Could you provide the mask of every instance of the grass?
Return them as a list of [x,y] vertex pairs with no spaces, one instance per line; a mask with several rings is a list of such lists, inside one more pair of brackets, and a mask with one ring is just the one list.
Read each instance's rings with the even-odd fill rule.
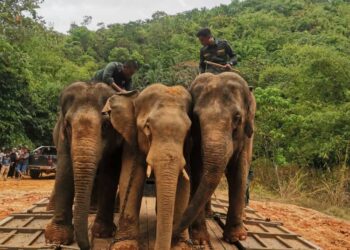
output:
[[330,170],[310,169],[293,166],[276,167],[266,161],[254,161],[254,179],[251,186],[251,195],[253,200],[270,200],[298,205],[314,209],[324,213],[344,219],[350,220],[350,169],[346,165],[337,167]]

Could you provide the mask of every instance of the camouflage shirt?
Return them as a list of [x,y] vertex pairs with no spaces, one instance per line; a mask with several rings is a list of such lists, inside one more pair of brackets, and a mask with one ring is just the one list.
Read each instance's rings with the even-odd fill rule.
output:
[[207,46],[202,47],[200,51],[200,63],[199,67],[201,73],[207,72],[218,73],[225,71],[225,69],[223,69],[209,65],[206,64],[205,61],[209,61],[223,65],[227,64],[231,64],[231,66],[233,66],[237,64],[237,59],[236,55],[226,40],[222,40],[216,39],[214,40],[214,44]]
[[102,82],[106,83],[110,85],[114,82],[115,83],[120,87],[128,91],[131,90],[132,85],[132,81],[124,76],[122,72],[123,68],[123,64],[118,62],[110,62],[105,68],[98,71],[96,73],[93,79],[93,81],[98,82]]

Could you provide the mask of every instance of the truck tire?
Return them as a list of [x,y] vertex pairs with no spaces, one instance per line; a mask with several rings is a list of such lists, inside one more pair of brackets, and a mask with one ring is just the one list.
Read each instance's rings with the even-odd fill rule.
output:
[[30,170],[30,173],[29,173],[32,179],[38,179],[41,173],[40,170]]

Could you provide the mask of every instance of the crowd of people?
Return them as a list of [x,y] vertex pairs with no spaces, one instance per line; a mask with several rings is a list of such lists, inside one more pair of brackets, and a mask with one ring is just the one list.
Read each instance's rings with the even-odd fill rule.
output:
[[23,178],[23,174],[24,176],[27,172],[27,169],[29,161],[29,149],[26,147],[21,147],[17,148],[9,149],[4,149],[0,150],[0,179],[5,180],[9,177],[13,178],[17,178],[19,180]]

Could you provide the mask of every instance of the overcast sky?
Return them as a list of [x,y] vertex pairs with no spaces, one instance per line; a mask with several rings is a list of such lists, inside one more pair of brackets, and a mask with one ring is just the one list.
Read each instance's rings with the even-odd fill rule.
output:
[[102,22],[106,24],[117,23],[123,23],[137,20],[150,18],[153,13],[159,10],[164,11],[169,14],[173,14],[192,9],[204,7],[210,8],[222,4],[227,4],[231,2],[230,0],[155,0],[151,1],[147,0],[45,0],[38,11],[39,15],[43,17],[48,25],[53,26],[56,31],[65,32],[69,29],[70,24],[74,22],[78,24],[82,22],[84,16],[92,16],[92,22],[89,28],[96,29],[96,24]]

